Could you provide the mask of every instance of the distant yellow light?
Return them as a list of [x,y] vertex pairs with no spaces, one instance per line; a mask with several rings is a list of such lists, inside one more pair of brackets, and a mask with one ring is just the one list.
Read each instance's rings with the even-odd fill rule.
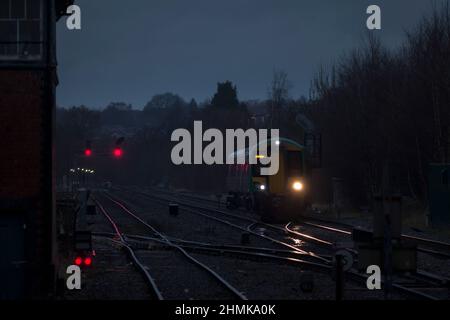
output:
[[295,182],[294,182],[292,186],[295,191],[301,191],[303,188],[303,184],[301,182],[297,181]]
[[266,157],[263,155],[256,155],[256,159],[263,159]]

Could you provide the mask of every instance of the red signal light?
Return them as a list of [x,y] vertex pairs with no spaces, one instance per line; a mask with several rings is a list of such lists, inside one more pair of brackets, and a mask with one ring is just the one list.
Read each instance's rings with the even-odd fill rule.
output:
[[123,153],[122,149],[118,148],[115,148],[113,153],[115,157],[120,157],[124,154]]
[[90,266],[92,263],[92,258],[90,257],[86,257],[84,261],[84,263],[86,266]]
[[74,262],[75,262],[76,265],[79,266],[82,264],[82,258],[81,257],[77,257]]
[[86,156],[88,157],[92,155],[92,150],[90,149],[85,149],[85,156]]

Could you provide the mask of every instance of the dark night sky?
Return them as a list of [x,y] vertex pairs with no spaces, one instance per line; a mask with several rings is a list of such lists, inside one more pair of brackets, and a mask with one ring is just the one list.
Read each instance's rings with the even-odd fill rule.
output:
[[237,85],[240,99],[263,99],[267,97],[267,91],[274,68],[287,71],[293,86],[291,96],[308,95],[310,81],[320,64],[329,64],[350,49],[359,46],[366,30],[366,7],[371,4],[381,5],[383,31],[376,31],[385,45],[395,47],[405,39],[405,31],[416,25],[422,15],[430,11],[432,2],[427,0],[308,0],[132,0],[128,1],[90,0],[75,0],[82,10],[82,31],[67,31],[64,18],[58,25],[59,74],[58,101],[59,106],[85,105],[98,108],[106,106],[110,101],[122,101],[132,103],[135,108],[141,108],[155,93],[174,92],[188,100],[193,97],[200,101],[212,96],[218,81],[231,80]]

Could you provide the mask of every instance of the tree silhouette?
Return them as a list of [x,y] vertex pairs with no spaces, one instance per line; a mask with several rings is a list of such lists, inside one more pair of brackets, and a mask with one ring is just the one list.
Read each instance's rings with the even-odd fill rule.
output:
[[237,90],[235,85],[234,87],[231,81],[225,81],[227,82],[217,84],[217,91],[214,96],[212,100],[211,105],[218,108],[236,108],[240,105],[237,96]]
[[153,96],[150,102],[149,101],[145,107],[144,106],[144,111],[148,111],[152,109],[167,109],[177,107],[181,107],[186,105],[186,102],[179,96],[175,94],[171,93],[166,93],[162,94],[158,94]]

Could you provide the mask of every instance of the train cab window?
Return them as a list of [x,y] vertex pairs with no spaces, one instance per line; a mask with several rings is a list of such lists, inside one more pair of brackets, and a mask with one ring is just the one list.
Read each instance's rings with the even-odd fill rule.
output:
[[303,173],[303,153],[300,151],[287,151],[285,157],[286,157],[285,162],[286,160],[286,172],[287,176],[291,177],[294,176],[301,176]]
[[0,0],[0,60],[40,60],[42,56],[43,44],[43,4],[42,0]]

